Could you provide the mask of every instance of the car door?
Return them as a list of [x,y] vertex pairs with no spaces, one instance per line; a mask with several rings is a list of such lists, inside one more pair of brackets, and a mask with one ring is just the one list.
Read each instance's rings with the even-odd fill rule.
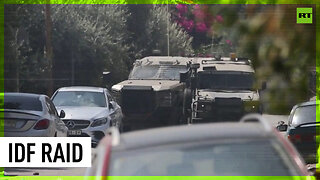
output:
[[108,91],[105,91],[107,98],[108,107],[110,112],[110,116],[112,123],[113,126],[115,126],[119,127],[121,125],[122,113],[120,106],[118,105],[114,99],[110,94]]
[[51,116],[54,120],[56,132],[57,133],[56,136],[59,137],[65,137],[67,136],[67,132],[68,128],[65,126],[64,122],[60,119],[57,111],[54,105],[50,99],[48,98],[46,98],[46,103],[48,107],[49,111],[49,112],[51,115]]

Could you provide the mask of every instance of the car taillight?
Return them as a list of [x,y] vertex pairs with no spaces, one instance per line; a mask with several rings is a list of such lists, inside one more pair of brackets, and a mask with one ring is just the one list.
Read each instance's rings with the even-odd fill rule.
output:
[[301,142],[301,135],[297,134],[295,135],[288,135],[288,139],[293,143],[297,142]]
[[48,128],[50,123],[48,119],[43,119],[37,122],[37,123],[34,127],[34,129],[38,130],[47,129]]

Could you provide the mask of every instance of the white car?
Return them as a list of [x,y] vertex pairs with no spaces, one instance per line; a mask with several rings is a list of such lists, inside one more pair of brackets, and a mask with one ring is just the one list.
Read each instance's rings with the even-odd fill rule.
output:
[[52,101],[59,110],[63,110],[66,112],[66,116],[64,117],[63,121],[69,129],[68,136],[87,137],[92,137],[92,145],[95,147],[100,140],[105,136],[105,132],[109,127],[114,126],[121,128],[122,117],[122,113],[121,108],[113,99],[106,88],[92,87],[74,86],[72,87],[64,87],[57,90],[52,97]]
[[[32,94],[22,93],[4,93],[4,108],[3,112],[4,122],[4,137],[44,137],[67,136],[68,129],[60,119],[57,112],[55,107],[49,98],[45,95]],[[65,113],[61,110],[60,115],[61,118],[65,116]]]

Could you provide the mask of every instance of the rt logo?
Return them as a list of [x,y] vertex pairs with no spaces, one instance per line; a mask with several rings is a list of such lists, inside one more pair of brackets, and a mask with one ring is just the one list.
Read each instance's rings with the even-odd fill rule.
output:
[[297,8],[297,23],[300,24],[312,24],[312,8]]

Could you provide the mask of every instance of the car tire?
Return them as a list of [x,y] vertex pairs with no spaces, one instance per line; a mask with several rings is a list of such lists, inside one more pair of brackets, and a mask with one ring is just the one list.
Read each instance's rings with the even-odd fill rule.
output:
[[191,89],[187,88],[184,90],[183,97],[182,114],[182,121],[185,122],[181,124],[187,124],[188,122],[187,120],[190,116],[190,111],[192,100],[192,93]]

